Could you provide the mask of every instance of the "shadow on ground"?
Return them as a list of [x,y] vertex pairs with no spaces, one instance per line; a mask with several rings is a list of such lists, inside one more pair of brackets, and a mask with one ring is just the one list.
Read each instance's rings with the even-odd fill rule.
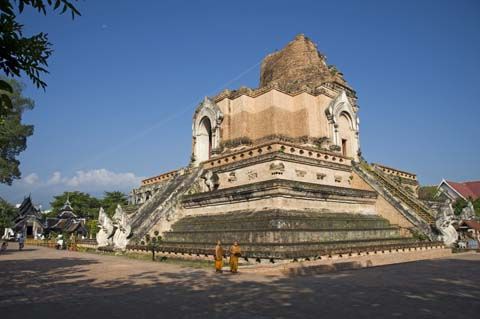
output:
[[[230,274],[217,275],[208,271],[177,267],[174,271],[163,271],[161,266],[152,269],[152,263],[138,262],[131,265],[136,271],[117,278],[101,280],[101,271],[115,271],[115,256],[105,260],[79,253],[80,258],[36,259],[22,259],[0,260],[0,310],[1,318],[154,318],[201,318],[205,317],[254,318],[331,318],[461,318],[475,318],[480,310],[480,257],[423,261],[412,263],[328,274],[290,277],[269,277],[264,275]],[[148,270],[143,271],[141,266],[148,264]],[[96,268],[98,275],[91,272]]]

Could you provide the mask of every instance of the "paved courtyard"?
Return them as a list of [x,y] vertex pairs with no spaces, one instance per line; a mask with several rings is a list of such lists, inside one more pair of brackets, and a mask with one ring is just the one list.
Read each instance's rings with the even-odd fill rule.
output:
[[174,264],[156,263],[111,256],[61,251],[40,247],[27,246],[23,252],[14,251],[15,244],[11,244],[8,253],[0,256],[0,318],[60,318],[64,319],[85,318],[208,318],[379,318],[476,318],[480,312],[480,254],[468,254],[456,255],[450,258],[328,274],[288,277],[260,274],[216,275],[212,271],[182,267]]

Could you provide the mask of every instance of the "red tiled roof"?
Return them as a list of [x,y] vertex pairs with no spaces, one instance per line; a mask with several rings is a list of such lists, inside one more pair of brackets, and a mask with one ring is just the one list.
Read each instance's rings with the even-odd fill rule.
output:
[[469,221],[464,221],[462,222],[468,226],[468,227],[473,229],[478,230],[480,231],[480,223],[477,222],[472,220],[467,220]]
[[467,198],[471,198],[475,200],[480,197],[480,181],[465,182],[459,183],[450,181],[446,181],[448,184],[464,197]]

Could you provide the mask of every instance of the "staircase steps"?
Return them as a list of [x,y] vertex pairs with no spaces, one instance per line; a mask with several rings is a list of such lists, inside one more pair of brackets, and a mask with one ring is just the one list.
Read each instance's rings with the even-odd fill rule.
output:
[[353,166],[354,171],[389,202],[395,207],[411,222],[415,225],[418,230],[426,235],[433,240],[435,236],[432,231],[432,227],[435,221],[435,213],[424,205],[423,203],[403,189],[402,186],[395,182],[379,170],[371,167],[366,163],[364,162]]
[[162,217],[169,217],[174,218],[174,206],[191,186],[201,175],[203,171],[201,167],[198,167],[184,170],[165,183],[162,188],[153,195],[147,202],[143,204],[133,216],[131,222],[133,234],[132,240],[140,240],[149,232]]
[[191,216],[184,217],[172,225],[172,230],[164,234],[162,249],[190,253],[207,252],[213,248],[218,239],[228,245],[237,240],[240,244],[246,256],[258,258],[277,258],[284,259],[314,256],[326,251],[343,250],[365,247],[378,247],[383,245],[404,244],[415,243],[415,238],[401,236],[399,227],[391,224],[385,219],[377,215],[367,215],[340,213],[327,213],[323,211],[276,210],[246,211],[237,211],[224,214]]
[[379,169],[369,167],[370,172],[373,174],[378,181],[398,198],[402,200],[406,204],[413,209],[414,209],[417,214],[424,219],[427,223],[432,224],[435,222],[434,213],[422,203],[417,199],[406,191],[402,189],[401,185],[399,185],[393,181],[383,173],[378,170]]

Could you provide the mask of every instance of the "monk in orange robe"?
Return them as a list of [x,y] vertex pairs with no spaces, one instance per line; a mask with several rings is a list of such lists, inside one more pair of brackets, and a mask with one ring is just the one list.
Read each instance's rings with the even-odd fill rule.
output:
[[230,267],[232,273],[237,273],[238,271],[238,262],[239,258],[241,255],[241,249],[237,241],[236,240],[232,246],[231,246],[229,251],[230,253],[230,257],[229,261]]
[[222,273],[224,250],[222,246],[221,247],[221,242],[219,239],[215,248],[215,268],[217,273]]

